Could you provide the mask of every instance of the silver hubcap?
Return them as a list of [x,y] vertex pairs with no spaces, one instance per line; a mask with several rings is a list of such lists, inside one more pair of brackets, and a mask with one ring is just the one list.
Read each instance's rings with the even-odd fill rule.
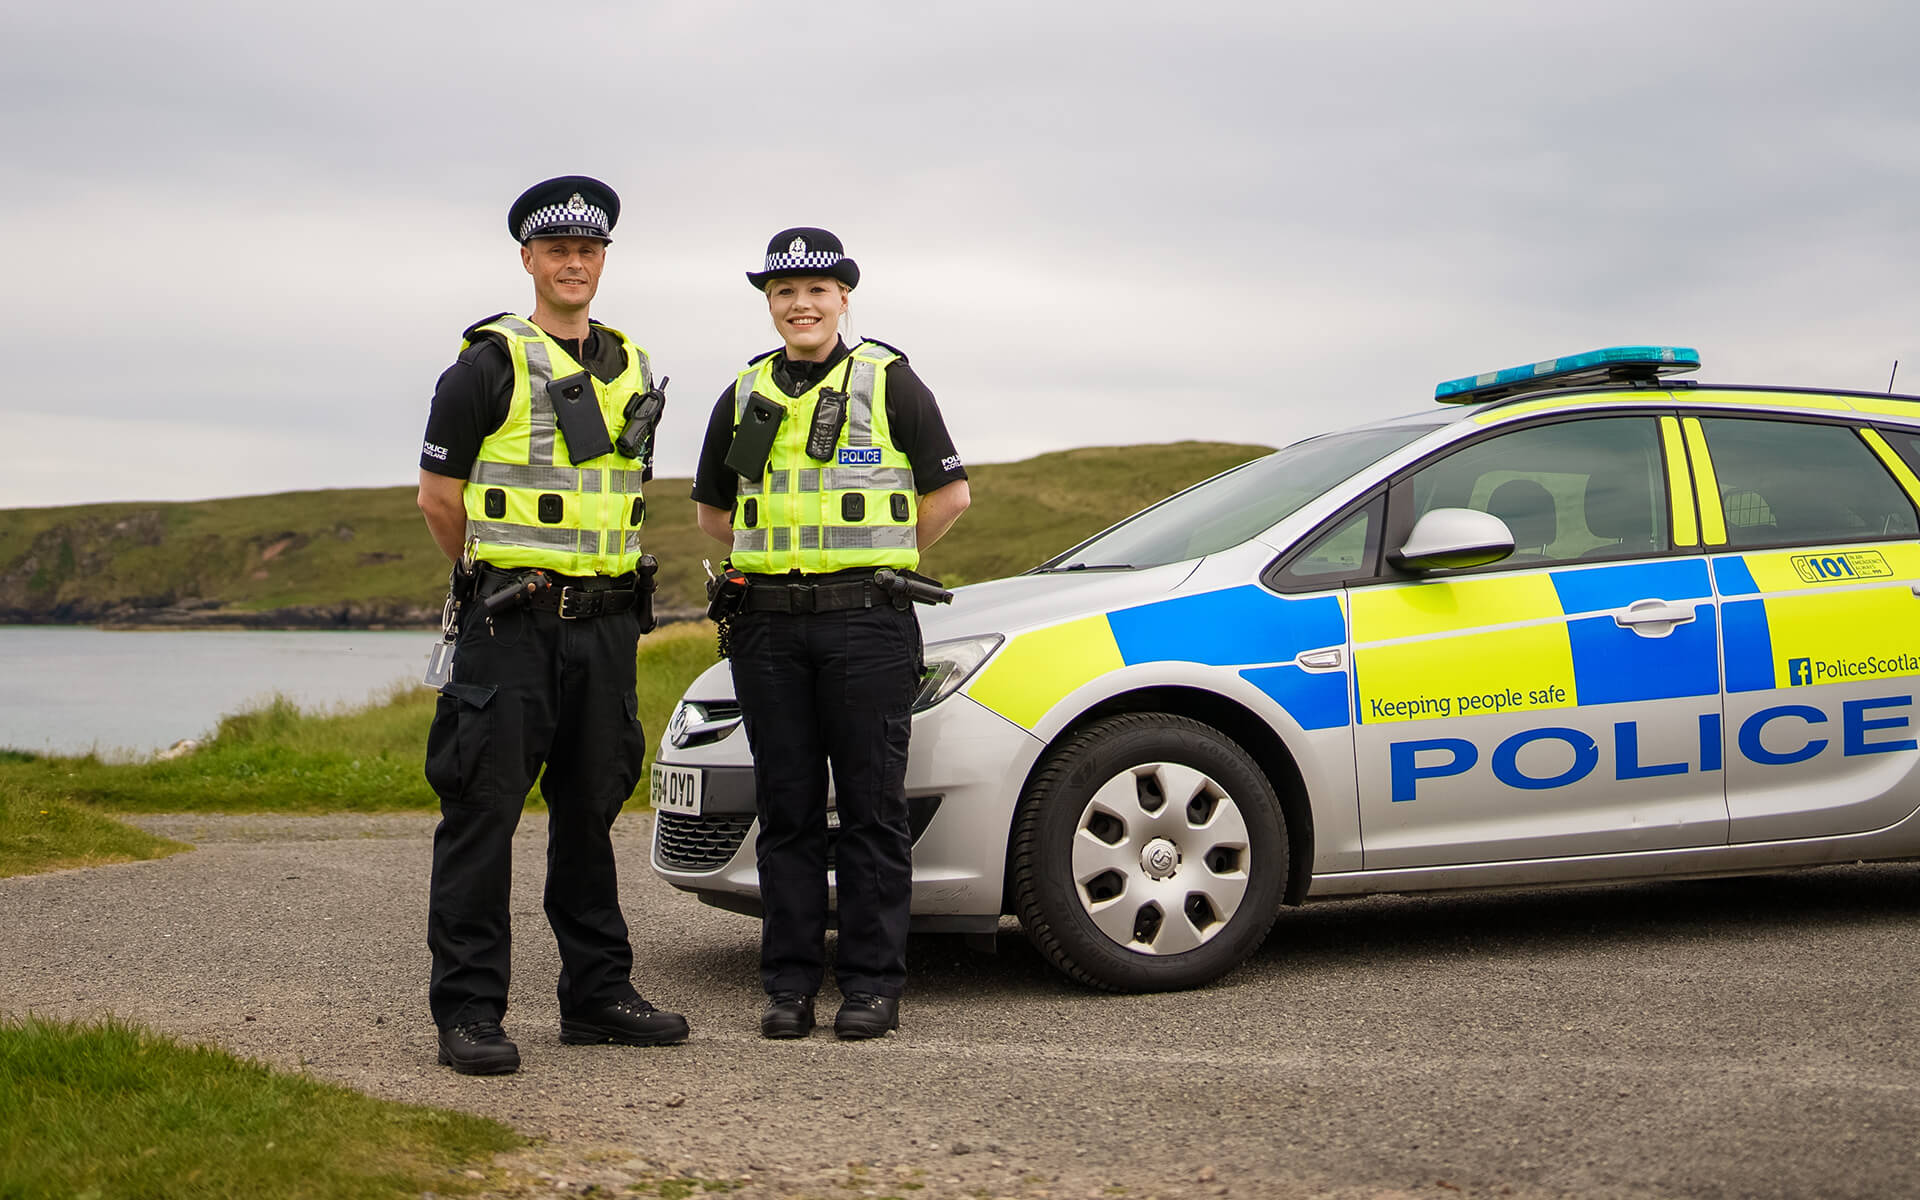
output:
[[1247,826],[1238,805],[1213,778],[1182,763],[1141,764],[1113,777],[1090,798],[1080,817],[1073,844],[1072,863],[1076,887],[1085,911],[1105,936],[1133,952],[1156,955],[1178,954],[1198,948],[1226,927],[1245,896],[1250,865]]

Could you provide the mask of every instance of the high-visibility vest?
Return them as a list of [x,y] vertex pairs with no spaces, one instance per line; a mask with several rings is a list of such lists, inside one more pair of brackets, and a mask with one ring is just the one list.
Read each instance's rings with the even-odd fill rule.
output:
[[[904,356],[882,344],[864,340],[817,384],[798,399],[786,396],[771,378],[775,353],[756,360],[739,376],[735,390],[736,430],[751,396],[758,394],[785,409],[762,479],[740,479],[734,509],[731,563],[742,571],[822,573],[861,567],[917,567],[917,501],[911,460],[893,444],[885,402],[886,366]],[[831,457],[823,462],[807,454],[807,442],[820,396],[828,387],[847,394],[847,413]]]
[[[505,314],[468,329],[463,350],[481,335],[497,335],[505,345],[513,366],[513,388],[505,421],[483,441],[463,491],[468,536],[478,558],[502,568],[540,568],[568,575],[621,575],[636,568],[641,552],[643,462],[614,451],[575,466],[571,459],[546,385],[583,370],[569,354],[532,321]],[[631,397],[649,390],[652,383],[648,355],[616,330],[598,325],[600,335],[616,337],[626,350],[626,368],[611,383],[589,376],[610,437],[617,439],[625,425],[625,409]]]

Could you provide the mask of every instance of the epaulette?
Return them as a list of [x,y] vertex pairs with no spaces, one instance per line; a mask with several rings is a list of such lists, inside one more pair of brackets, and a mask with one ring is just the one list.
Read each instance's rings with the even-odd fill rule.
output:
[[870,336],[863,336],[861,340],[883,347],[897,355],[903,362],[909,360],[906,352],[891,344]]
[[470,326],[463,332],[463,342],[471,343],[478,331],[510,313],[503,311],[484,318]]
[[755,365],[780,352],[782,347],[775,348],[755,355],[746,360],[749,366]]

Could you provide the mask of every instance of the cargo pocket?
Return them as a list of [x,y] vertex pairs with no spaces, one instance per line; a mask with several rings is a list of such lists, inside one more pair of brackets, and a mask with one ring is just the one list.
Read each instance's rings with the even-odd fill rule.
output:
[[425,772],[427,781],[444,804],[478,803],[477,786],[486,777],[491,718],[487,710],[498,690],[497,685],[481,685],[451,681],[443,686],[427,741]]

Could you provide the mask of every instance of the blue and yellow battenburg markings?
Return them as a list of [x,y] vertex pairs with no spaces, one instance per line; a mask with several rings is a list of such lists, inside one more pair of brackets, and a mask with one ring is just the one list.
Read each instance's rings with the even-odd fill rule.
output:
[[1348,674],[1344,669],[1313,673],[1292,661],[1304,651],[1345,645],[1347,625],[1337,596],[1290,599],[1247,585],[1126,608],[1032,631],[1013,637],[968,689],[968,696],[1023,728],[1034,729],[1061,699],[1090,681],[1122,667],[1146,663],[1180,661],[1231,668],[1278,703],[1305,730],[1344,728],[1350,721]]
[[1816,552],[1758,552],[1713,558],[1714,576],[1720,593],[1728,692],[1739,693],[1864,679],[1920,675],[1920,599],[1911,588],[1920,578],[1920,545],[1908,543]]
[[[1033,730],[1064,697],[1093,680],[1129,665],[1181,661],[1234,669],[1310,731],[1395,722],[1718,695],[1723,669],[1729,691],[1752,691],[1855,678],[1920,675],[1920,602],[1906,582],[1920,579],[1920,545],[1903,544],[1814,554],[1778,552],[1596,566],[1358,589],[1350,596],[1356,639],[1353,670],[1308,671],[1294,661],[1304,651],[1344,645],[1348,619],[1337,596],[1288,598],[1248,585],[1096,614],[1016,635],[967,689],[973,699],[1023,728]],[[1694,608],[1694,617],[1657,639],[1618,626],[1613,614],[1650,596]],[[1701,736],[1718,746],[1718,721]],[[1723,599],[1715,622],[1715,586]]]
[[[1353,593],[1356,706],[1362,725],[1718,694],[1720,682],[1710,574],[1703,559],[1677,559],[1502,576],[1468,577],[1363,590]],[[1617,624],[1613,614],[1640,599],[1657,598],[1693,609],[1693,620],[1676,624],[1665,638],[1647,638]]]
[[[1722,657],[1728,692],[1741,693],[1920,675],[1920,602],[1911,585],[1920,578],[1920,545],[1893,544],[1807,553],[1786,550],[1714,557],[1711,576],[1721,597]],[[1720,770],[1726,752],[1765,766],[1789,766],[1831,752],[1847,757],[1914,751],[1911,684],[1903,690],[1821,704],[1786,702],[1755,710],[1723,734],[1719,711],[1697,713],[1698,746],[1691,760],[1649,763],[1641,754],[1638,721],[1614,722],[1612,778],[1617,781]],[[1590,732],[1547,724],[1515,732],[1487,748],[1457,736],[1398,740],[1388,745],[1391,800],[1401,803],[1418,799],[1420,782],[1466,774],[1484,761],[1497,782],[1523,791],[1567,787],[1591,776],[1601,763],[1600,746]],[[1585,586],[1612,579],[1575,580],[1592,572],[1555,572],[1556,591],[1568,608],[1629,604],[1633,597]],[[1520,763],[1520,751],[1539,743],[1560,743],[1564,767],[1530,776]],[[1695,682],[1666,695],[1708,695],[1699,655],[1713,650],[1711,642],[1687,648],[1684,670]],[[1578,703],[1601,703],[1597,695],[1575,671],[1575,692]],[[1642,566],[1678,568],[1702,563],[1698,559]],[[1570,650],[1582,623],[1568,622]],[[1356,675],[1369,679],[1363,650]],[[1650,648],[1669,639],[1640,639]],[[1407,713],[1409,719],[1447,714]]]

